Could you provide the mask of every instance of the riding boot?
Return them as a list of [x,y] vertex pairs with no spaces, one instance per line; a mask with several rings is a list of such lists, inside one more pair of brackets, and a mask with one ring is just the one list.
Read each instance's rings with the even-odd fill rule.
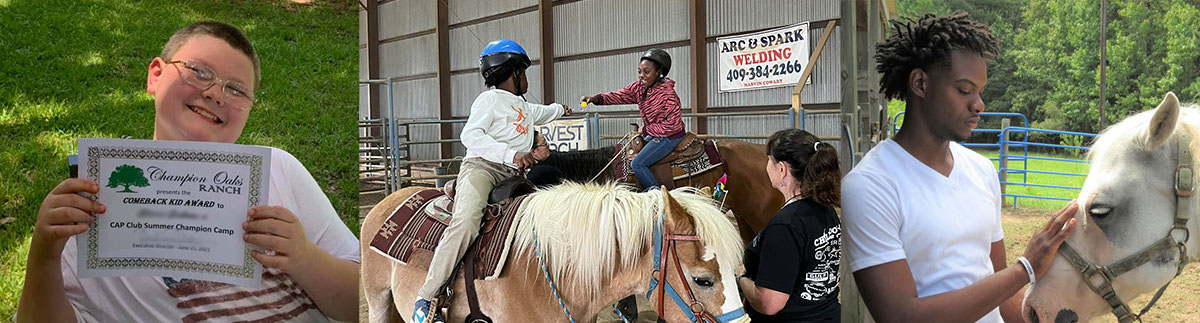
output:
[[636,300],[636,295],[631,295],[619,301],[618,302],[618,309],[621,313],[627,319],[631,322],[636,321],[638,313],[638,310]]

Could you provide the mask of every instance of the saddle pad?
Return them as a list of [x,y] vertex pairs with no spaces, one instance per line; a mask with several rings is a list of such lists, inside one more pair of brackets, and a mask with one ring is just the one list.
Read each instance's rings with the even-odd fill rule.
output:
[[[671,163],[674,180],[684,179],[712,169],[721,166],[723,162],[719,155],[715,142],[711,140],[704,140],[701,142],[694,141],[692,145],[688,148]],[[691,148],[695,146],[703,146],[699,149]]]
[[[417,249],[434,252],[449,222],[453,204],[442,190],[430,189],[418,192],[396,208],[385,221],[383,226],[373,238],[370,244],[371,249],[405,265],[428,267],[428,263],[410,264],[409,259]],[[500,274],[512,240],[510,232],[515,218],[515,214],[524,198],[523,196],[514,199],[503,207],[496,205],[489,206],[484,216],[484,224],[477,239],[479,245],[475,271],[477,279],[494,279]]]
[[[686,147],[678,148],[671,154],[664,158],[675,158],[671,160],[662,160],[655,163],[656,165],[666,163],[671,167],[672,180],[681,180],[707,171],[723,165],[723,161],[720,156],[714,140],[694,140]],[[618,145],[616,150],[619,155],[613,169],[614,177],[627,182],[637,182],[633,174],[631,164],[633,158],[628,158],[627,152]]]

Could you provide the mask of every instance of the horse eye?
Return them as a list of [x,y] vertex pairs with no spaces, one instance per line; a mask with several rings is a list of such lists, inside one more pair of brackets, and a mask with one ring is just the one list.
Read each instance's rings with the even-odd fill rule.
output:
[[708,278],[704,278],[696,277],[697,278],[693,278],[694,282],[698,285],[704,287],[711,287],[713,286],[713,282],[709,279]]
[[1087,211],[1093,218],[1100,219],[1105,217],[1112,211],[1112,207],[1106,206],[1094,206]]

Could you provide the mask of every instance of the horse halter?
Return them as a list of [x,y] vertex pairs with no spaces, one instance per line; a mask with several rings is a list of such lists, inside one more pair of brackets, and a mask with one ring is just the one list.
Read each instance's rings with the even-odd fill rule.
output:
[[[657,286],[659,298],[657,304],[658,313],[664,313],[664,296],[669,294],[678,307],[685,313],[691,322],[720,323],[733,321],[746,314],[741,306],[734,310],[720,315],[715,318],[705,312],[703,304],[696,299],[691,287],[683,273],[676,247],[678,241],[701,242],[696,235],[689,235],[673,234],[665,227],[661,219],[657,223],[654,232],[654,275],[650,278],[649,289],[646,295],[647,300],[651,301],[651,297]],[[674,261],[674,266],[690,301],[686,303],[679,293],[666,281],[666,271],[662,266],[668,259],[668,255],[671,255]]]
[[[1099,266],[1084,259],[1077,251],[1064,241],[1059,249],[1061,255],[1080,271],[1084,282],[1107,302],[1112,312],[1121,323],[1141,321],[1141,316],[1148,312],[1162,295],[1171,282],[1169,281],[1160,288],[1149,303],[1139,313],[1134,314],[1129,307],[1116,293],[1112,286],[1113,279],[1142,265],[1164,252],[1177,248],[1179,261],[1177,271],[1172,280],[1180,274],[1189,261],[1186,248],[1186,244],[1190,238],[1190,231],[1186,228],[1190,215],[1190,198],[1195,192],[1194,172],[1191,164],[1193,160],[1190,144],[1190,136],[1185,133],[1178,137],[1178,163],[1176,167],[1174,188],[1176,196],[1177,208],[1172,228],[1167,232],[1166,236],[1147,247],[1108,266]],[[1098,274],[1104,282],[1098,286],[1090,279]],[[1177,239],[1174,234],[1182,231],[1182,239]]]

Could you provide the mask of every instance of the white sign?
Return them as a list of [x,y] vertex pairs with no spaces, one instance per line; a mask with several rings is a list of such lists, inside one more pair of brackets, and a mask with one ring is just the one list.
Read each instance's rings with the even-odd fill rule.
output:
[[571,119],[569,120],[557,120],[548,124],[536,126],[536,130],[542,135],[546,137],[550,150],[555,151],[572,151],[585,150],[589,149],[588,144],[588,127],[585,119]]
[[195,279],[228,283],[249,287],[260,287],[262,266],[250,256],[253,246],[244,242],[242,225],[247,220],[249,207],[265,204],[268,194],[269,172],[271,152],[269,148],[221,143],[106,139],[79,139],[80,177],[96,181],[101,188],[94,198],[107,207],[106,213],[98,217],[85,233],[77,236],[79,277],[83,278],[117,276],[153,276]]
[[[805,68],[810,55],[809,22],[746,35],[718,38],[719,62],[719,92],[727,92],[790,86],[797,84]],[[805,84],[812,84],[810,77]]]

